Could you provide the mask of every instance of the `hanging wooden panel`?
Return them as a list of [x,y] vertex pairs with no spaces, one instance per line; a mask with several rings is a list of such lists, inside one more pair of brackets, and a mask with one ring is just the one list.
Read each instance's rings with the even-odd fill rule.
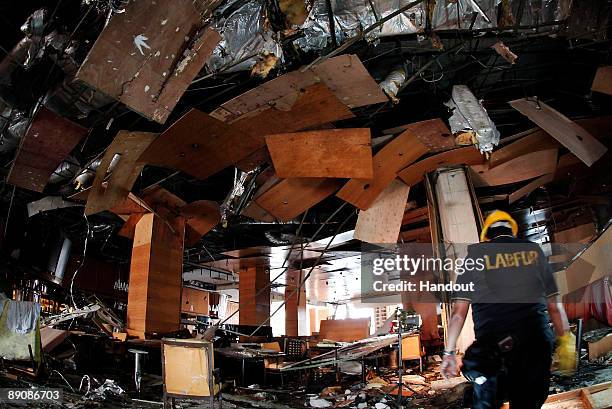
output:
[[473,183],[475,187],[488,186],[497,186],[507,184],[515,183],[535,178],[550,173],[554,173],[557,166],[557,148],[529,153],[507,162],[494,168],[490,169],[487,164],[471,166],[472,172]]
[[608,151],[606,147],[582,127],[541,101],[538,101],[533,97],[529,99],[520,99],[509,102],[511,106],[526,116],[567,148],[579,158],[589,167]]
[[320,178],[289,178],[281,181],[255,199],[256,203],[274,217],[282,221],[288,221],[298,216],[327,197],[333,194],[341,186],[341,181],[336,179]]
[[[107,149],[97,169],[96,174],[89,193],[85,210],[85,214],[89,215],[113,208],[120,201],[127,197],[140,173],[144,167],[144,163],[138,161],[139,157],[155,138],[158,134],[143,132],[120,131]],[[118,155],[118,161],[114,166],[113,170],[104,187],[102,185],[106,177],[108,168],[116,155]]]
[[422,181],[425,174],[433,171],[441,167],[464,164],[472,165],[475,164],[481,164],[485,162],[485,157],[477,149],[472,146],[468,146],[443,152],[426,158],[415,163],[401,170],[398,175],[407,185],[412,186]]
[[398,171],[413,162],[428,151],[427,149],[411,131],[405,131],[382,148],[374,157],[374,176],[371,180],[361,179],[352,179],[344,185],[342,189],[337,193],[338,197],[352,204],[362,210],[367,210],[381,193],[391,182],[395,178]]
[[137,2],[128,2],[123,13],[115,13],[100,35],[77,73],[78,79],[122,102],[135,111],[152,120],[164,123],[184,92],[201,69],[221,38],[215,30],[202,28],[202,17],[198,7],[192,0],[145,0]]
[[308,177],[362,178],[367,179],[372,178],[373,172],[370,130],[365,128],[355,128],[353,129],[337,129],[278,134],[266,136],[266,144],[271,156],[276,174],[279,178]]
[[7,178],[9,184],[38,192],[42,192],[52,174],[79,142],[87,134],[87,129],[55,114],[47,109],[42,107],[34,116],[30,127],[21,140],[20,145]]
[[146,163],[177,169],[201,179],[205,179],[227,167],[237,163],[259,149],[265,147],[265,136],[282,131],[290,132],[333,121],[352,117],[352,113],[324,85],[315,85],[304,90],[289,110],[282,110],[271,108],[262,111],[256,115],[244,118],[231,124],[227,124],[203,112],[193,109],[176,122],[155,141],[143,154],[140,160]]
[[397,243],[398,237],[402,223],[402,219],[410,188],[398,179],[394,179],[383,191],[368,210],[360,210],[354,233],[354,239],[370,243]]

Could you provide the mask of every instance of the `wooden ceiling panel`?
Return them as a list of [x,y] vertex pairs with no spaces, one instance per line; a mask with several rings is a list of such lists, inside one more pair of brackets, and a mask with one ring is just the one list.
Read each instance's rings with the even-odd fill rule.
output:
[[207,233],[220,223],[221,219],[220,208],[219,204],[213,201],[204,200],[200,200],[187,204],[180,209],[181,215],[186,219],[186,229],[185,244],[188,246],[193,246]]
[[402,223],[402,218],[408,197],[410,187],[405,184],[398,179],[394,179],[383,191],[368,210],[360,210],[354,233],[354,238],[361,241],[371,243],[397,243],[398,238]]
[[230,124],[225,123],[203,112],[193,109],[175,123],[158,138],[143,154],[140,160],[146,163],[177,169],[201,179],[205,179],[227,167],[237,163],[259,149],[265,146],[265,135],[286,131],[290,132],[329,122],[352,117],[352,113],[323,85],[318,84],[305,89],[289,110],[270,108]]
[[306,177],[327,177],[372,179],[373,173],[372,156],[370,130],[365,128],[357,128],[353,129],[338,129],[279,134],[266,136],[266,142],[277,176],[281,178]]
[[466,164],[470,165],[481,164],[485,162],[485,157],[473,146],[466,147],[449,150],[426,158],[411,165],[401,170],[398,175],[407,185],[412,186],[422,181],[425,174],[433,171],[441,167],[455,165]]
[[371,180],[361,179],[352,179],[344,185],[342,189],[337,193],[338,197],[352,204],[362,210],[367,210],[381,193],[391,182],[395,178],[398,171],[410,164],[427,152],[427,149],[411,131],[407,130],[383,147],[374,157],[374,176]]
[[[95,178],[90,190],[84,214],[90,215],[111,209],[128,195],[140,173],[144,167],[144,163],[138,161],[141,154],[153,141],[157,135],[156,133],[120,131],[107,149],[97,169]],[[107,171],[116,154],[120,156],[105,186],[101,186],[106,178]]]
[[452,149],[457,146],[454,137],[444,122],[438,118],[432,119],[404,125],[383,131],[384,134],[394,134],[408,130],[412,131],[428,149],[430,153]]
[[514,183],[535,178],[550,173],[554,173],[557,166],[557,159],[558,149],[549,149],[547,150],[533,152],[526,154],[493,168],[489,168],[487,164],[475,165],[471,166],[472,172],[472,179],[474,186],[478,187],[485,186],[496,186]]
[[298,216],[308,209],[334,193],[341,186],[341,181],[336,179],[320,178],[292,178],[288,179],[284,179],[275,185],[255,199],[256,203],[270,214],[278,219],[282,221],[288,221]]
[[223,104],[210,115],[225,121],[233,121],[246,115],[275,105],[281,109],[295,99],[301,90],[322,81],[332,91],[335,96],[347,106],[352,108],[384,102],[388,100],[377,84],[367,71],[357,56],[353,55],[343,55],[329,59],[312,69],[304,71],[300,70],[291,72],[271,80]]
[[115,13],[99,36],[77,74],[78,79],[122,102],[135,111],[152,120],[163,124],[186,89],[201,69],[221,38],[216,31],[209,29],[202,29],[202,17],[197,5],[191,0],[147,0],[136,2],[128,2],[124,13]]
[[500,165],[528,153],[538,151],[556,148],[560,148],[562,145],[543,130],[539,129],[532,133],[518,140],[496,150],[490,155],[490,168]]
[[567,148],[579,158],[589,167],[605,154],[607,148],[587,131],[575,122],[566,117],[543,102],[536,99],[536,97],[519,99],[509,102],[511,106],[521,113],[526,116]]
[[50,177],[57,168],[86,134],[87,129],[55,114],[43,107],[35,114],[30,127],[22,139],[14,161],[6,181],[10,184],[38,192],[42,192]]

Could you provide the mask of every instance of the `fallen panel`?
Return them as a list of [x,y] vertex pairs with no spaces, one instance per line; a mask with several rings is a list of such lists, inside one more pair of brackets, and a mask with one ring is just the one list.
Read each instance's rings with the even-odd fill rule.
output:
[[23,137],[7,179],[9,184],[38,192],[42,192],[52,174],[73,149],[86,134],[87,129],[55,114],[43,107],[35,115],[27,132]]
[[561,290],[561,296],[570,293],[604,277],[609,274],[608,266],[612,265],[612,252],[609,251],[612,246],[612,229],[609,225],[590,246],[577,255],[568,267],[562,273],[556,273],[557,279],[561,279],[565,284],[559,286]]
[[454,138],[445,123],[438,118],[427,120],[404,125],[383,131],[384,134],[393,134],[408,130],[412,131],[427,148],[428,148],[429,152],[437,152],[451,149],[457,146]]
[[225,121],[233,121],[247,114],[274,106],[282,108],[295,98],[300,90],[322,81],[334,94],[341,101],[347,106],[351,108],[385,102],[388,100],[377,84],[367,71],[357,56],[353,55],[344,55],[331,58],[310,70],[305,71],[297,70],[271,80],[223,104],[210,115]]
[[407,185],[412,186],[422,181],[425,174],[433,171],[440,167],[465,164],[472,165],[481,164],[485,162],[485,157],[474,146],[468,146],[443,152],[426,158],[411,165],[401,170],[398,175]]
[[[228,124],[200,111],[193,109],[176,122],[150,145],[139,159],[145,163],[168,167],[182,171],[202,180],[240,161],[265,145],[265,136],[282,131],[294,131],[333,121],[352,117],[352,113],[324,86],[316,85],[306,89],[289,109],[284,111],[274,108],[269,108],[256,115]],[[201,159],[206,155],[206,160]]]
[[415,223],[424,221],[429,219],[429,210],[427,206],[423,207],[409,210],[404,212],[402,219],[402,226]]
[[[144,167],[144,163],[138,161],[141,154],[153,141],[157,135],[156,133],[120,131],[107,149],[97,169],[96,174],[89,193],[85,210],[85,214],[90,215],[111,209],[128,195],[141,172]],[[107,170],[117,154],[119,158],[104,188],[102,185],[107,175]]]
[[370,243],[397,243],[405,207],[408,197],[410,187],[397,179],[394,179],[379,196],[368,210],[360,210],[354,232],[354,239]]
[[134,213],[129,216],[122,227],[117,233],[120,236],[130,239],[134,239],[135,230],[136,226],[142,217],[144,213]]
[[371,179],[373,175],[373,169],[370,130],[366,128],[357,128],[353,129],[338,129],[279,134],[266,136],[266,143],[272,159],[276,175],[281,178],[304,177],[319,177],[358,178]]
[[500,165],[528,153],[538,151],[561,147],[561,144],[547,133],[541,129],[537,129],[532,133],[493,152],[491,155],[489,163],[490,168]]
[[411,131],[407,130],[383,147],[374,157],[374,176],[371,180],[359,179],[352,179],[344,185],[342,189],[337,193],[338,197],[352,204],[362,210],[367,210],[381,193],[391,182],[395,178],[398,171],[410,164],[427,152],[427,149]]
[[547,149],[549,150],[537,151],[521,156],[496,167],[491,169],[486,165],[471,165],[474,186],[478,187],[485,186],[498,186],[508,184],[515,183],[534,178],[547,174],[554,173],[557,166],[557,149]]
[[197,4],[190,0],[152,0],[127,3],[124,13],[115,13],[98,38],[78,72],[76,78],[116,99],[147,118],[163,124],[186,89],[201,69],[221,38],[217,32],[201,26],[203,19],[201,12],[208,7],[214,7],[214,1]]
[[195,245],[201,238],[218,224],[220,223],[221,219],[219,204],[213,201],[204,200],[200,200],[187,204],[180,209],[181,214],[185,219],[186,223],[185,242],[186,245],[191,246]]
[[537,178],[530,182],[526,185],[519,189],[513,192],[508,196],[508,201],[510,205],[525,196],[529,194],[540,187],[546,184],[551,182],[554,178],[554,174],[550,173]]
[[538,101],[534,98],[515,100],[510,102],[511,106],[520,112],[543,129],[567,148],[579,158],[588,166],[590,166],[605,154],[607,149],[604,145],[578,124],[566,117],[543,102]]
[[298,216],[311,207],[315,205],[332,194],[341,186],[340,180],[324,178],[291,178],[289,179],[284,179],[275,185],[255,199],[256,203],[274,217],[283,221],[288,221]]
[[602,66],[604,67],[599,67],[597,71],[590,90],[600,92],[605,94],[612,95],[612,66]]

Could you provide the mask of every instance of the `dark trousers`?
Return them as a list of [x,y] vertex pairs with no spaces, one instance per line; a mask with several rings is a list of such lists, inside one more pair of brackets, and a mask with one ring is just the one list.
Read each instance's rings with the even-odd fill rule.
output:
[[552,361],[553,339],[551,331],[547,329],[533,332],[529,335],[525,334],[520,338],[513,334],[513,345],[511,350],[507,352],[502,352],[495,341],[491,340],[487,342],[477,341],[467,350],[463,362],[462,372],[473,385],[473,404],[472,409],[499,409],[505,400],[509,401],[511,409],[539,409],[547,399],[550,381],[550,369]]

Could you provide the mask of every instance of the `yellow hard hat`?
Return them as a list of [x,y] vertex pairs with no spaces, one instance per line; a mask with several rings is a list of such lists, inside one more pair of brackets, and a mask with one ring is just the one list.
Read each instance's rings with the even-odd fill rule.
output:
[[515,237],[518,232],[518,227],[517,222],[513,219],[511,215],[506,212],[499,210],[495,210],[487,216],[482,229],[480,236],[480,242],[488,241],[487,234],[488,229],[495,223],[501,221],[507,221],[511,226],[512,233]]

